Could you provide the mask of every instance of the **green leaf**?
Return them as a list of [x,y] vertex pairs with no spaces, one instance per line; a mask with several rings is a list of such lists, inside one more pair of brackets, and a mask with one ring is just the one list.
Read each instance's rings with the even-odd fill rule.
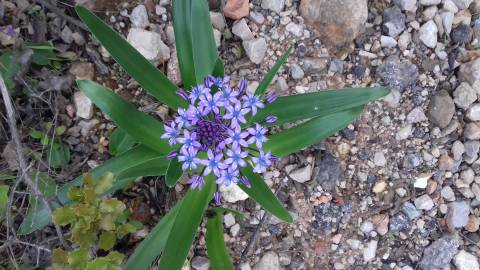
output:
[[68,253],[68,262],[70,266],[74,266],[80,268],[80,269],[84,269],[86,265],[90,258],[89,253],[90,252],[86,249],[77,249],[79,250],[72,251]]
[[96,83],[89,81],[82,80],[77,82],[79,87],[96,105],[125,131],[134,138],[151,148],[161,153],[167,153],[170,148],[166,140],[160,139],[160,135],[164,133],[164,129],[163,124],[152,117],[151,116],[139,111],[133,106],[127,102],[110,90]]
[[257,88],[255,92],[255,95],[259,95],[261,96],[265,93],[276,74],[280,68],[285,62],[291,53],[293,49],[293,46],[290,46],[288,50],[283,54],[277,62],[272,68],[265,76]]
[[165,178],[165,182],[168,187],[174,187],[177,182],[182,175],[183,173],[181,166],[181,164],[178,160],[177,158],[173,158],[170,162],[167,170]]
[[124,267],[125,270],[148,269],[152,262],[163,252],[166,243],[169,236],[175,220],[180,209],[182,202],[183,201],[179,201],[160,221],[151,231],[148,235],[138,246],[133,253],[129,258]]
[[192,45],[196,79],[196,84],[202,84],[207,75],[211,75],[216,65],[219,58],[214,37],[210,15],[207,0],[191,0],[191,15],[186,18],[190,20],[191,27],[190,28],[193,42]]
[[33,129],[30,133],[30,137],[34,138],[35,139],[41,139],[43,135],[40,131],[34,130]]
[[98,244],[100,249],[107,251],[113,248],[114,244],[115,246],[116,238],[115,233],[114,233],[110,231],[105,231],[100,235],[99,242]]
[[167,241],[164,252],[161,258],[158,269],[163,270],[180,270],[187,256],[203,216],[208,204],[212,199],[216,184],[213,174],[206,177],[206,182],[201,191],[194,189],[190,189],[184,198],[178,214],[173,226],[175,229],[170,234]]
[[273,154],[277,156],[285,156],[312,145],[319,142],[347,126],[357,118],[361,113],[363,109],[363,105],[352,109],[325,116],[312,119],[302,124],[269,136],[268,140],[264,145],[264,149],[272,151]]
[[78,15],[96,37],[112,56],[143,88],[160,101],[168,105],[174,109],[187,106],[187,102],[182,99],[176,94],[177,86],[173,83],[161,72],[146,59],[121,36],[112,29],[99,18],[84,7],[76,5],[75,9]]
[[8,196],[9,186],[5,185],[0,185],[0,221],[2,221],[4,219],[7,208],[8,202]]
[[184,88],[187,90],[192,86],[196,85],[196,81],[195,68],[193,54],[193,44],[192,42],[190,18],[191,14],[191,0],[175,0],[172,4],[172,13],[176,47],[179,66],[180,71]]
[[61,207],[56,209],[55,209],[52,216],[53,222],[58,225],[64,226],[69,224],[76,220],[76,216],[74,210],[70,207]]
[[224,64],[221,58],[218,58],[215,65],[213,70],[212,75],[218,77],[223,77],[224,75]]
[[[168,163],[164,157],[159,157],[157,152],[145,146],[139,146],[105,162],[104,164],[97,167],[90,172],[94,178],[98,178],[103,174],[107,172],[111,172],[118,177],[109,192],[112,193],[121,188],[134,181],[137,176],[142,176],[142,170],[146,170],[147,176],[149,172],[151,176],[164,175],[167,167]],[[19,229],[18,233],[22,235],[29,234],[37,230],[42,228],[50,223],[50,217],[46,208],[39,202],[36,207],[30,208]],[[80,186],[83,182],[82,175],[61,187],[58,191],[57,199],[63,204],[67,204],[71,201],[68,196],[68,192],[72,186]],[[134,172],[132,175],[129,172],[131,168]],[[142,166],[147,163],[150,166]],[[59,207],[54,202],[54,206]],[[152,173],[158,173],[156,175]]]
[[111,155],[115,156],[117,155],[125,152],[132,148],[135,143],[136,143],[135,139],[122,129],[120,128],[116,128],[111,135],[109,143],[109,151]]
[[54,168],[59,168],[65,166],[70,160],[70,150],[66,144],[60,143],[57,148],[52,145],[52,147],[49,147],[47,154],[48,162],[49,165]]
[[249,188],[239,182],[239,187],[246,193],[266,210],[279,219],[284,221],[288,223],[292,223],[293,219],[288,212],[266,184],[259,174],[254,173],[251,167],[248,166],[241,169],[241,173],[248,178],[248,179],[252,187]]
[[130,223],[126,223],[119,226],[118,226],[117,230],[117,234],[119,238],[123,238],[126,234],[133,233],[137,231],[137,227]]
[[352,88],[317,92],[292,96],[279,97],[275,102],[268,104],[254,116],[252,122],[262,122],[269,115],[274,115],[278,117],[277,122],[273,125],[278,125],[299,120],[328,115],[342,111],[359,106],[380,98],[388,94],[389,90],[383,87],[376,87],[372,88]]
[[212,270],[225,270],[234,269],[232,262],[225,244],[224,237],[222,219],[220,214],[215,214],[213,217],[209,218],[206,228],[206,243],[207,251],[210,261]]
[[95,184],[94,190],[96,194],[103,194],[107,192],[112,187],[115,180],[114,175],[113,173],[109,172],[106,173],[99,177],[98,181]]
[[20,52],[13,50],[11,51],[7,51],[0,55],[0,73],[3,77],[5,82],[5,84],[8,90],[12,92],[16,85],[16,83],[14,79],[21,70],[22,66],[18,64],[17,60],[19,56]]

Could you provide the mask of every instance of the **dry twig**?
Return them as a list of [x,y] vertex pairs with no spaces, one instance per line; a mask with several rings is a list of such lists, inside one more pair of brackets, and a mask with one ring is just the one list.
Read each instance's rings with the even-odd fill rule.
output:
[[[15,113],[12,105],[11,98],[9,94],[5,84],[2,76],[0,74],[0,88],[6,110],[7,118],[12,140],[14,145],[21,174],[22,179],[32,192],[35,197],[36,195],[44,205],[47,210],[48,215],[52,216],[52,208],[49,202],[42,193],[38,187],[35,181],[32,180],[28,171],[28,167],[22,152],[22,149],[18,131],[16,126]],[[60,243],[67,249],[69,248],[67,244],[64,239],[61,229],[58,225],[55,225],[55,229],[58,235]]]

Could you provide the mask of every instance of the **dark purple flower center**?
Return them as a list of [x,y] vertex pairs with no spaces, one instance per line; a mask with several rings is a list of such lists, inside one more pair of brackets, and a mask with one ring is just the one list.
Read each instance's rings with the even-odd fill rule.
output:
[[193,131],[196,132],[198,140],[202,145],[203,150],[207,149],[212,145],[217,145],[224,141],[227,137],[226,130],[227,132],[227,127],[222,120],[217,118],[217,119],[213,121],[207,120],[201,120],[193,127]]

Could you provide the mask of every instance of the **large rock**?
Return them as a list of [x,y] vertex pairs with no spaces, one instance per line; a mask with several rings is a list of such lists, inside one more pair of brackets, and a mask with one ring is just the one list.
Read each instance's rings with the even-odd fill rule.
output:
[[452,235],[446,235],[441,238],[437,240],[427,247],[424,251],[423,257],[418,265],[422,270],[437,270],[448,269],[450,262],[457,252],[459,245],[459,240],[456,236]]
[[223,200],[230,203],[234,203],[238,201],[242,201],[248,199],[248,194],[245,193],[239,186],[235,184],[232,184],[228,186],[222,185],[221,184],[219,189]]
[[448,92],[443,90],[432,97],[428,106],[428,117],[431,123],[441,128],[445,128],[450,122],[455,112],[455,105],[453,100],[450,96]]
[[383,32],[389,36],[394,37],[395,37],[402,33],[405,28],[406,17],[402,12],[400,8],[396,6],[384,10],[383,16],[384,18],[382,28]]
[[303,18],[318,31],[322,40],[326,45],[338,48],[342,48],[351,43],[364,28],[364,25],[367,20],[368,14],[367,0],[339,0],[335,1],[327,0],[302,0],[300,6],[300,12]]
[[236,20],[240,19],[249,15],[249,0],[227,0],[223,10],[225,17],[230,18]]
[[170,50],[168,46],[164,44],[159,33],[154,32],[136,28],[132,28],[129,32],[127,39],[130,44],[136,49],[147,59],[153,62],[158,63],[162,63],[170,58]]
[[476,256],[463,250],[462,250],[455,256],[454,261],[454,263],[458,270],[479,270],[480,268],[478,260]]
[[391,56],[386,59],[384,63],[377,68],[377,75],[390,87],[401,92],[405,90],[407,87],[412,86],[417,82],[419,74],[418,73],[418,68],[413,64],[407,61],[402,61],[396,56]]
[[257,39],[243,41],[243,46],[247,55],[252,62],[256,64],[260,64],[265,56],[267,48],[267,46],[266,42],[264,38],[255,38]]

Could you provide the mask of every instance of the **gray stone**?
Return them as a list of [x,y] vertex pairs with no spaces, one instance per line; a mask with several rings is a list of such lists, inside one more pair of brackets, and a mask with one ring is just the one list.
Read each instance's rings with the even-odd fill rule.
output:
[[442,25],[444,29],[444,31],[447,35],[451,33],[454,17],[454,13],[452,12],[442,12],[440,15],[440,16],[442,20]]
[[276,87],[280,94],[281,93],[287,93],[288,91],[288,85],[286,79],[282,77],[278,77],[276,84]]
[[262,8],[271,10],[277,13],[280,13],[283,9],[285,4],[285,0],[262,0],[261,8],[262,6]]
[[68,44],[72,43],[74,39],[73,38],[73,33],[69,27],[67,26],[65,26],[61,32],[60,35],[60,39],[61,37],[62,41]]
[[479,121],[480,119],[480,103],[474,103],[467,111],[466,115],[469,120],[474,121]]
[[131,28],[127,37],[128,42],[136,49],[147,59],[155,63],[162,63],[170,58],[170,50],[168,46],[163,43],[161,37],[158,33],[137,28]]
[[368,15],[367,0],[345,0],[341,1],[321,0],[302,0],[300,6],[300,13],[307,23],[313,26],[319,32],[321,40],[328,46],[337,49],[347,46],[363,31]]
[[247,24],[245,19],[241,19],[234,24],[232,28],[232,33],[237,36],[243,41],[250,40],[254,39],[254,36]]
[[464,132],[463,134],[466,139],[471,140],[480,140],[480,122],[471,122],[473,123],[468,123],[465,127]]
[[210,263],[208,258],[200,256],[197,256],[192,259],[191,266],[194,270],[209,270],[210,268]]
[[471,157],[477,157],[480,149],[480,143],[479,141],[471,140],[464,143],[465,151],[465,155]]
[[477,256],[474,255],[463,250],[460,250],[454,258],[454,263],[457,269],[458,270],[479,270],[480,268]]
[[225,29],[226,25],[225,19],[223,14],[218,12],[212,12],[211,10],[210,15],[210,16],[213,27],[221,31],[222,31]]
[[427,47],[431,48],[435,48],[437,44],[437,39],[438,29],[436,24],[433,20],[429,20],[424,24],[420,27],[419,33],[419,37],[420,39]]
[[138,28],[146,28],[149,24],[148,14],[145,6],[143,5],[137,5],[132,11],[130,15],[130,20],[132,24],[133,27]]
[[221,44],[221,39],[222,35],[220,31],[216,29],[213,29],[214,38],[215,42],[217,48],[219,48]]
[[455,201],[455,196],[454,192],[450,186],[446,186],[442,188],[441,193],[442,198],[446,199],[445,200],[450,202]]
[[252,11],[251,13],[250,11],[250,17],[252,20],[254,22],[258,24],[263,24],[265,20],[265,18],[261,13]]
[[412,124],[410,124],[402,128],[397,132],[395,136],[396,140],[400,140],[399,141],[407,139],[411,134],[412,132],[412,128],[413,128]]
[[235,221],[235,217],[230,213],[229,213],[224,216],[224,223],[226,228],[230,228],[232,226],[236,223]]
[[74,93],[74,102],[76,109],[76,113],[77,117],[85,119],[90,119],[93,115],[93,103],[83,92],[79,91],[78,91]]
[[401,210],[410,220],[414,220],[419,217],[420,217],[421,214],[413,204],[409,202],[405,202],[402,206]]
[[461,202],[453,202],[448,205],[447,224],[453,228],[462,228],[468,223],[470,211],[470,207],[468,203],[464,201],[459,201]]
[[291,75],[293,79],[298,80],[303,79],[305,74],[304,73],[304,72],[300,66],[294,63],[294,64],[291,65],[290,70]]
[[419,0],[420,4],[424,6],[428,6],[437,5],[441,3],[441,0]]
[[471,41],[473,36],[473,32],[472,28],[469,25],[461,24],[455,28],[451,33],[451,38],[454,43],[459,44],[467,44]]
[[323,190],[330,192],[334,190],[336,185],[344,178],[344,171],[342,167],[340,162],[334,158],[331,154],[326,154],[318,158],[317,164],[318,170],[318,174],[316,178],[317,183],[322,186]]
[[434,207],[434,203],[433,201],[428,194],[425,194],[421,196],[416,198],[414,201],[415,206],[417,209],[429,211],[430,210]]
[[455,112],[455,106],[454,102],[447,91],[442,90],[432,97],[429,104],[428,109],[428,116],[430,121],[435,125],[441,127],[439,128],[444,128],[448,126],[452,119]]
[[456,89],[453,93],[454,101],[457,106],[465,110],[469,108],[470,105],[474,103],[477,99],[477,95],[476,90],[472,88],[470,84],[463,82],[456,88]]
[[312,178],[312,174],[313,166],[314,165],[310,164],[306,166],[295,170],[289,173],[289,176],[295,181],[300,183],[304,183],[311,180]]
[[271,251],[269,251],[263,255],[259,262],[255,265],[253,269],[256,270],[281,270],[280,266],[279,257],[275,252]]
[[304,29],[302,25],[294,23],[295,22],[291,22],[286,25],[285,30],[290,33],[297,37],[302,37],[304,33]]
[[[401,212],[396,214],[389,220],[389,231],[393,233],[395,233],[403,231],[408,231],[411,229],[412,225],[412,220],[414,219],[409,219],[407,215]],[[415,208],[413,205],[411,207]]]
[[450,262],[455,255],[460,244],[459,240],[456,236],[452,235],[446,235],[441,238],[435,241],[429,246],[424,250],[423,256],[418,266],[423,270],[439,270],[448,269]]
[[417,81],[419,76],[417,67],[413,64],[407,61],[401,62],[398,56],[391,56],[386,59],[384,63],[377,68],[377,74],[388,86],[401,92],[405,90],[406,88],[414,85]]
[[458,140],[453,143],[451,151],[455,160],[461,160],[463,153],[465,153],[465,147],[463,143],[460,141]]
[[239,187],[235,184],[232,184],[228,186],[222,185],[221,184],[219,189],[223,200],[230,203],[234,203],[238,201],[242,201],[247,200],[249,196]]
[[243,46],[247,55],[252,62],[256,64],[260,64],[264,58],[266,53],[267,48],[267,44],[264,38],[260,37],[262,38],[257,38],[252,40],[244,41],[243,42]]
[[462,64],[460,67],[458,74],[460,81],[469,83],[471,86],[480,84],[480,58],[476,58],[478,59]]
[[383,22],[382,29],[384,33],[391,37],[395,37],[402,33],[405,29],[406,16],[402,13],[399,7],[395,6],[393,6],[393,7],[385,9],[383,15]]
[[415,154],[416,153],[410,153],[405,156],[403,162],[403,167],[407,169],[413,169],[420,166],[423,162],[423,160],[420,154],[419,153]]
[[406,119],[408,123],[417,123],[422,122],[428,120],[422,108],[423,107],[417,107],[410,111]]
[[319,75],[327,69],[328,65],[329,62],[327,58],[310,58],[310,57],[304,59],[302,67],[306,75]]
[[369,262],[375,259],[376,255],[377,245],[378,245],[378,241],[374,240],[372,240],[364,247],[363,252],[363,259],[365,262]]
[[381,46],[385,48],[393,48],[397,46],[397,42],[395,38],[388,36],[386,36],[382,35],[380,39]]
[[95,69],[93,64],[92,63],[84,62],[75,62],[77,63],[72,63],[72,65],[69,71],[75,78],[75,80],[93,80],[95,75]]
[[383,152],[382,151],[377,151],[374,155],[374,157],[373,161],[376,166],[382,167],[386,165],[387,163],[387,161]]
[[467,9],[471,5],[474,0],[453,0],[453,2],[457,5],[458,9],[463,10]]
[[395,5],[399,7],[402,10],[411,12],[415,12],[417,9],[417,0],[394,0]]

